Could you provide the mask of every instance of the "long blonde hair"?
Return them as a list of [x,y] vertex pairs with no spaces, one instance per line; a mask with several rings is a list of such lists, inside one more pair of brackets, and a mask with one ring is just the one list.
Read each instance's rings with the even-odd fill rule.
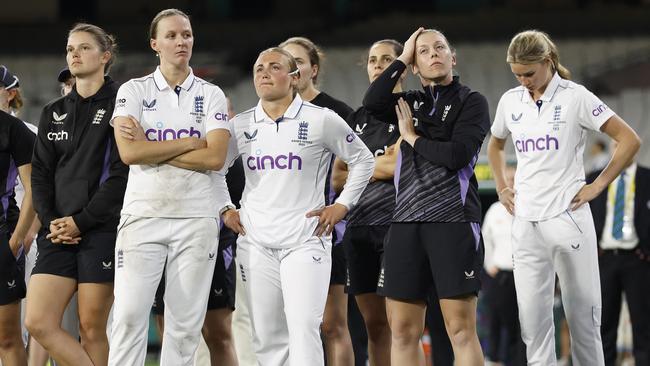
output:
[[569,70],[560,63],[558,49],[548,35],[544,32],[536,30],[528,30],[516,34],[512,39],[508,48],[506,61],[509,63],[530,64],[539,63],[543,62],[547,59],[551,61],[553,70],[557,72],[564,79],[571,79],[571,74]]

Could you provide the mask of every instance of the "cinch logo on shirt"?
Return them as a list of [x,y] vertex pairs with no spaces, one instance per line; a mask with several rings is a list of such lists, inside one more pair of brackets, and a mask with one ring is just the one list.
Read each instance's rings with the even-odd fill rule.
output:
[[47,135],[48,140],[53,141],[59,141],[68,140],[68,133],[65,131],[60,131],[58,132],[49,132]]
[[605,104],[601,104],[592,110],[592,115],[596,117],[598,116],[605,111],[609,109]]
[[551,136],[547,134],[545,137],[541,137],[536,139],[523,139],[515,141],[515,146],[518,152],[530,152],[534,151],[555,150],[559,150],[559,142],[556,138]]
[[178,139],[185,137],[189,137],[193,136],[201,139],[201,132],[191,127],[188,129],[182,129],[176,130],[169,128],[163,130],[163,123],[159,121],[156,125],[157,129],[150,128],[145,131],[146,138],[150,141],[162,141]]
[[274,157],[269,155],[257,156],[256,157],[252,156],[248,157],[247,161],[247,165],[250,170],[265,170],[269,169],[271,170],[276,169],[283,170],[287,169],[291,170],[295,169],[300,170],[302,169],[302,159],[297,155],[290,152],[287,156],[282,154]]

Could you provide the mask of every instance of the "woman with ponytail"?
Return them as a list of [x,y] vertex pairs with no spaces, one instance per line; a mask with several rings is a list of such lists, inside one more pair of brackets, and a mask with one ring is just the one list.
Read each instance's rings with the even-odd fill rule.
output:
[[[507,61],[520,86],[507,91],[500,100],[491,130],[492,135],[488,147],[488,155],[495,179],[499,200],[514,217],[512,229],[514,274],[523,339],[526,343],[528,365],[556,365],[552,311],[553,312],[555,273],[560,281],[564,307],[571,332],[573,365],[604,365],[600,328],[601,301],[596,234],[588,202],[600,194],[630,162],[639,148],[640,141],[635,132],[597,97],[584,87],[569,80],[571,73],[560,63],[558,49],[546,33],[533,30],[516,34],[508,48]],[[587,130],[603,132],[618,142],[610,162],[593,183],[586,185],[583,158]],[[517,169],[513,188],[506,184],[504,151],[505,140],[511,134],[516,151]]]

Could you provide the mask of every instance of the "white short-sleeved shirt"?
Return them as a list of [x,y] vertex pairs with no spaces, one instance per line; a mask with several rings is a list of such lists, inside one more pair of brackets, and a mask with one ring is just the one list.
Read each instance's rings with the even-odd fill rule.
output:
[[233,161],[238,155],[242,157],[246,181],[241,201],[240,217],[249,241],[268,247],[285,248],[301,244],[314,234],[319,218],[306,218],[305,213],[325,206],[324,187],[332,153],[350,165],[350,175],[342,193],[336,201],[350,208],[357,202],[374,170],[373,155],[342,118],[332,111],[303,101],[297,94],[283,117],[275,121],[265,113],[260,103],[254,108],[235,116],[231,121],[231,143],[227,160]]
[[572,199],[585,183],[583,156],[587,130],[599,131],[601,127],[614,113],[597,97],[582,86],[571,81],[563,79],[556,73],[548,85],[544,93],[537,103],[531,97],[527,89],[522,86],[509,90],[500,98],[491,132],[496,138],[505,139],[510,133],[515,147],[518,167],[515,178],[515,216],[524,220],[535,221],[551,218],[568,209]]
[[[155,72],[142,78],[133,79],[122,85],[118,92],[112,120],[120,116],[126,117],[131,116],[140,122],[148,140],[153,141],[169,140],[192,136],[205,139],[208,132],[217,129],[228,129],[227,103],[225,95],[220,88],[195,76],[192,71],[181,85],[171,89],[158,67]],[[218,217],[216,176],[216,172],[210,171],[201,172],[178,168],[167,164],[154,164],[150,165],[131,165],[123,205],[122,214],[146,217]]]

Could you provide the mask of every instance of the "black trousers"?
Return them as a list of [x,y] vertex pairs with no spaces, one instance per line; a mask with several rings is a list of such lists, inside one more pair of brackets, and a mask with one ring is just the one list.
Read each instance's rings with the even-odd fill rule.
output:
[[509,271],[500,270],[492,281],[492,285],[489,289],[487,296],[488,307],[489,311],[489,341],[487,353],[487,357],[492,361],[497,362],[502,362],[506,365],[513,366],[526,365],[526,359],[525,346],[521,336],[520,323],[519,325],[517,300],[515,288],[513,272]]
[[599,258],[602,299],[602,307],[601,330],[606,366],[614,366],[617,356],[617,336],[623,292],[627,301],[632,325],[633,343],[633,353],[636,365],[650,365],[650,262],[645,259],[641,259],[635,250],[604,250]]

